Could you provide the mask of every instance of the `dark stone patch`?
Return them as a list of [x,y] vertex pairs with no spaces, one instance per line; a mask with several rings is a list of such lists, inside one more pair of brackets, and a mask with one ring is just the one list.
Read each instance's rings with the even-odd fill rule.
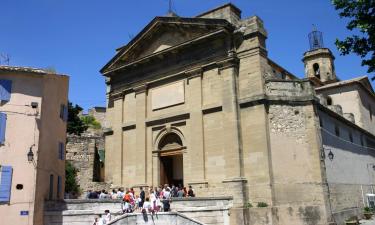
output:
[[315,206],[307,206],[305,207],[299,207],[298,211],[300,216],[306,225],[317,225],[321,218],[319,210],[319,207]]

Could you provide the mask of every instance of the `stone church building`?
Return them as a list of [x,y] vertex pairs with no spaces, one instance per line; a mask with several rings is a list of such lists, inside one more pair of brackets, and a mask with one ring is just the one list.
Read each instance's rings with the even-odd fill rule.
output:
[[[117,49],[115,55],[100,72],[106,77],[107,93],[107,120],[109,125],[105,131],[105,181],[116,187],[142,187],[157,186],[161,184],[192,185],[198,197],[232,196],[229,220],[225,224],[235,225],[240,224],[341,224],[350,216],[359,214],[363,207],[374,203],[371,199],[375,180],[375,95],[367,76],[341,81],[335,74],[334,57],[329,49],[324,48],[319,31],[311,32],[311,48],[302,56],[305,67],[305,79],[300,79],[269,58],[266,45],[267,33],[262,21],[258,16],[242,19],[240,9],[230,3],[192,18],[180,17],[174,14],[155,18],[132,40],[126,45]],[[257,208],[257,203],[267,203],[267,208]],[[253,208],[243,207],[249,203],[253,204]]]

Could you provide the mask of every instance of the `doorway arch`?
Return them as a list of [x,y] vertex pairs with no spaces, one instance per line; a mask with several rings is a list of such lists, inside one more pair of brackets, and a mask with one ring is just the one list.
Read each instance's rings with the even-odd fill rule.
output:
[[155,145],[156,150],[158,154],[159,164],[159,184],[162,185],[166,184],[178,186],[179,185],[183,185],[183,150],[185,149],[183,136],[181,132],[173,127],[169,129],[165,129],[160,132],[156,140]]

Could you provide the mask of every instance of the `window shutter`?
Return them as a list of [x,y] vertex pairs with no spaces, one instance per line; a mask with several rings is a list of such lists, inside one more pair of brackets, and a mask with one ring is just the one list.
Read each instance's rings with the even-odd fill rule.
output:
[[68,108],[65,104],[64,106],[63,115],[63,121],[67,122],[68,118]]
[[63,119],[64,107],[64,106],[62,103],[60,106],[60,115],[59,115],[61,119]]
[[7,115],[4,113],[0,113],[0,144],[4,144],[5,142],[5,137],[6,125]]
[[62,152],[61,154],[62,150],[61,142],[59,142],[58,147],[58,159],[61,159],[61,156]]
[[65,150],[64,143],[61,143],[61,160],[65,160],[64,159]]
[[11,91],[12,81],[10,80],[0,80],[0,100],[3,101],[9,101],[10,99]]
[[0,192],[0,202],[9,202],[10,200],[11,189],[12,173],[12,167],[10,166],[2,166],[1,169],[1,173]]
[[59,156],[58,156],[60,160],[64,160],[64,155],[65,151],[64,147],[64,143],[60,142],[59,143]]
[[60,197],[62,186],[62,180],[61,176],[58,176],[57,185],[57,198],[60,199]]

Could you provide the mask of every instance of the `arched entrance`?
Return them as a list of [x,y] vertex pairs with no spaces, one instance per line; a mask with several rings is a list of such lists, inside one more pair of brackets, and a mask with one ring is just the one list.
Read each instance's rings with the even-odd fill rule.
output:
[[160,184],[165,185],[163,184],[177,185],[183,185],[183,144],[180,136],[173,132],[171,132],[164,135],[160,140],[158,145],[160,164]]

